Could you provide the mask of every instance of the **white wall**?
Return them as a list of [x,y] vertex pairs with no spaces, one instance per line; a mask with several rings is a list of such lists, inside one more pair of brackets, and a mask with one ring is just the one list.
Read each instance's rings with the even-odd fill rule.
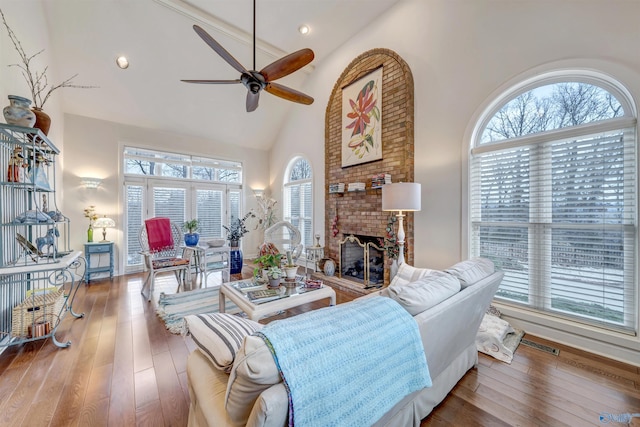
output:
[[[44,72],[45,67],[52,67],[47,70],[46,74],[49,84],[47,90],[52,86],[58,84],[68,76],[61,77],[57,75],[54,66],[54,53],[49,42],[48,26],[40,3],[29,0],[25,2],[1,1],[0,5],[9,26],[13,31],[28,56],[34,55],[40,51],[45,50],[31,61],[32,74]],[[17,95],[32,100],[31,92],[19,68],[9,65],[18,64],[23,65],[21,59],[9,38],[4,25],[0,24],[0,107],[9,106],[8,95]],[[65,88],[60,88],[53,92],[43,109],[52,119],[51,128],[48,135],[56,147],[62,150],[64,146],[64,142],[62,138],[64,127],[63,115],[60,108],[61,98],[64,94]],[[58,157],[57,162],[57,186],[61,184],[61,169],[64,163],[63,157]],[[58,199],[60,201],[62,195],[60,191]],[[27,9],[25,3],[31,3]]]
[[[466,237],[466,163],[471,131],[478,117],[489,101],[510,84],[549,69],[569,67],[596,67],[624,82],[636,100],[640,100],[640,29],[636,22],[640,12],[640,2],[619,0],[608,1],[592,0],[573,1],[543,0],[404,0],[328,58],[321,58],[303,90],[316,98],[311,107],[293,109],[291,119],[283,129],[271,153],[270,175],[277,195],[282,181],[281,171],[293,153],[303,153],[312,161],[315,175],[314,184],[315,228],[321,229],[324,219],[324,131],[325,109],[334,84],[346,66],[358,55],[372,48],[388,48],[398,53],[410,66],[415,80],[415,180],[422,183],[422,211],[415,214],[415,265],[444,268],[467,256]],[[586,335],[616,344],[591,341],[591,350],[625,360],[640,360],[640,343],[637,338],[605,336],[582,331]],[[556,336],[567,342],[566,336],[553,335],[555,330],[531,326],[539,335]],[[584,340],[574,340],[573,345],[587,347]]]
[[[213,141],[130,126],[74,115],[66,114],[65,119],[65,150],[63,154],[65,159],[64,179],[65,195],[63,207],[63,213],[71,219],[71,247],[82,250],[87,237],[88,220],[83,215],[83,210],[90,205],[95,205],[98,215],[107,215],[116,221],[118,227],[114,230],[108,230],[108,240],[114,240],[116,244],[118,264],[116,270],[119,274],[123,273],[123,256],[124,240],[123,227],[125,223],[123,215],[123,182],[121,178],[121,154],[123,145],[214,157],[225,160],[242,161],[244,169],[244,184],[250,189],[246,191],[245,212],[255,207],[254,198],[250,188],[266,188],[268,176],[268,152],[248,149]],[[262,241],[261,233],[252,229],[243,239],[243,250],[248,257],[257,253],[257,247]],[[80,178],[85,176],[103,178],[103,183],[99,189],[85,189],[80,182]],[[94,230],[94,242],[97,236],[101,236],[101,231]]]

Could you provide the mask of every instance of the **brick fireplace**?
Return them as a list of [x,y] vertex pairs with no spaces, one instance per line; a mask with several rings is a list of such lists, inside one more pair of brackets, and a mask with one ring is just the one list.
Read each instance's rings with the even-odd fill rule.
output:
[[[351,235],[385,237],[388,218],[391,213],[381,211],[381,189],[371,187],[371,177],[383,173],[390,174],[393,182],[414,182],[414,139],[413,130],[414,106],[413,77],[407,64],[393,51],[386,49],[373,49],[358,56],[346,68],[335,84],[326,109],[325,136],[325,256],[334,259],[338,272],[341,267],[339,242]],[[380,66],[383,66],[382,87],[382,159],[343,168],[341,159],[342,129],[342,89]],[[405,219],[406,244],[406,262],[413,263],[413,214],[409,212]],[[339,193],[329,193],[329,184],[365,182],[365,190]],[[384,255],[384,286],[389,283],[388,267],[391,261]],[[336,228],[331,227],[337,216]],[[357,285],[361,290],[364,285]]]

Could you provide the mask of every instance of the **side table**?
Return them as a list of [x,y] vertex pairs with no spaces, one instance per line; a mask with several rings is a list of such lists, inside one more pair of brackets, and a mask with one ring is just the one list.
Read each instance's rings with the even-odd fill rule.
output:
[[312,262],[313,268],[313,272],[317,272],[317,262],[321,260],[324,256],[324,247],[320,246],[311,246],[305,248],[306,255],[305,266],[305,274],[307,274],[307,268],[308,262]]
[[[114,242],[94,242],[90,243],[85,243],[84,248],[87,266],[86,273],[86,280],[87,284],[90,283],[92,274],[108,272],[111,280],[113,278],[114,262]],[[108,265],[100,266],[98,261],[98,265],[93,267],[91,263],[92,255],[95,255],[99,258],[101,254],[108,254],[109,261]]]

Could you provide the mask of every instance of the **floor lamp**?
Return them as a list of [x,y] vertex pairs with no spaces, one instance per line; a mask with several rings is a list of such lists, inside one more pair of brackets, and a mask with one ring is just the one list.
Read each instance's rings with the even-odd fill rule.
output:
[[403,225],[404,211],[421,211],[421,183],[393,183],[382,186],[382,211],[398,211],[397,217],[399,223],[399,227],[397,235],[399,251],[398,260],[399,265],[404,263],[404,252],[405,234]]

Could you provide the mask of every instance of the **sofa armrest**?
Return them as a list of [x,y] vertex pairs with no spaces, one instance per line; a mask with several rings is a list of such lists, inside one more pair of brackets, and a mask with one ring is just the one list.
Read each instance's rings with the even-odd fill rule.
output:
[[418,324],[429,368],[432,378],[436,377],[443,371],[453,358],[470,345],[475,345],[475,339],[480,323],[502,280],[504,272],[496,272],[461,291],[431,308],[413,317]]
[[284,383],[279,383],[263,391],[258,398],[255,403],[250,414],[246,427],[282,427],[287,425],[288,419],[288,396],[285,388]]

